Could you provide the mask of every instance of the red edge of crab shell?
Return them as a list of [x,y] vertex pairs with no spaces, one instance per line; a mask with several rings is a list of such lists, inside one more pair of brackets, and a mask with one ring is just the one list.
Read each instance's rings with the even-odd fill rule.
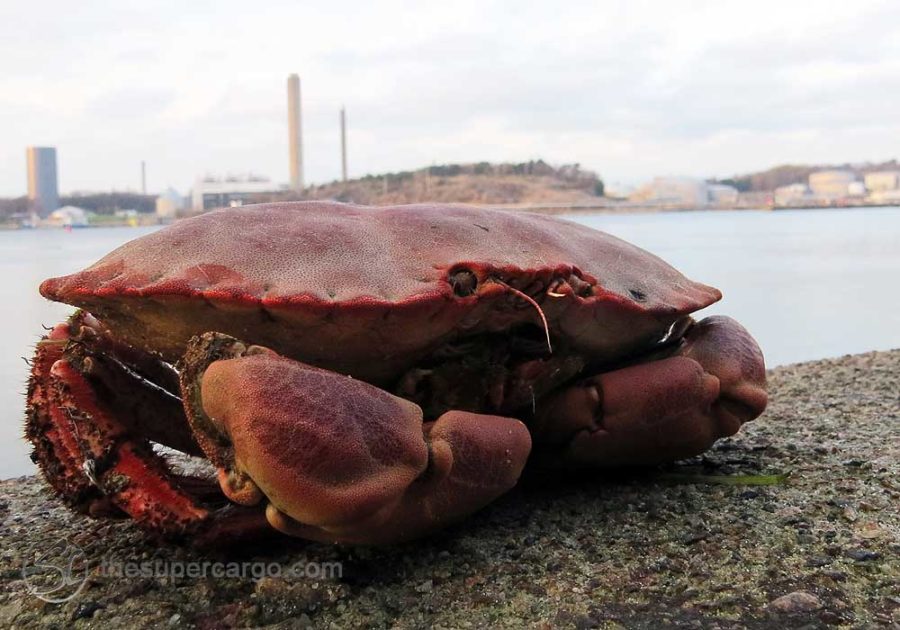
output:
[[[664,316],[698,310],[721,299],[718,289],[689,280],[656,256],[614,237],[564,220],[461,206],[410,206],[371,208],[335,203],[309,202],[296,204],[264,204],[220,211],[183,221],[120,247],[87,269],[74,274],[44,281],[39,289],[46,298],[89,307],[92,298],[197,298],[221,304],[256,305],[268,308],[301,308],[326,311],[338,306],[350,310],[411,307],[438,300],[456,299],[446,276],[454,268],[464,267],[487,273],[504,269],[524,275],[550,270],[576,273],[596,286],[586,303],[613,303],[626,310]],[[628,295],[628,284],[637,285],[646,298],[643,302]]]
[[[252,294],[233,291],[203,290],[193,289],[182,283],[173,281],[150,288],[130,287],[90,286],[78,276],[87,276],[90,282],[89,272],[82,272],[69,276],[49,279],[40,284],[40,292],[46,299],[79,305],[79,298],[105,297],[116,298],[139,298],[156,297],[197,298],[211,302],[271,308],[302,307],[327,311],[338,305],[349,310],[390,307],[412,307],[438,299],[450,299],[454,297],[449,284],[444,280],[441,290],[417,294],[398,302],[390,301],[371,296],[361,296],[340,302],[324,301],[310,294],[303,294],[282,298],[262,298]],[[646,306],[615,293],[597,287],[593,296],[581,299],[588,303],[595,302],[616,303],[624,309],[642,312],[658,312],[662,315],[669,315],[672,311],[691,312],[702,309],[720,300],[722,296],[718,290],[711,287],[707,294],[675,296],[662,306]]]

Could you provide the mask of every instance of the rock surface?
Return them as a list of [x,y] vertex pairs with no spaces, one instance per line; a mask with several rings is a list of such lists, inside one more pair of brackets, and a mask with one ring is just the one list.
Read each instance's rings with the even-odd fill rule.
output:
[[767,609],[776,613],[787,613],[810,612],[821,608],[821,602],[815,595],[801,591],[796,591],[780,597],[775,600],[768,605]]
[[[702,457],[653,472],[567,475],[531,474],[509,495],[463,524],[424,541],[391,548],[337,548],[298,541],[203,556],[187,549],[150,543],[128,523],[95,521],[67,513],[35,477],[0,481],[0,627],[256,627],[485,627],[792,627],[900,625],[900,350],[789,366],[771,371],[771,406],[764,416]],[[791,474],[776,485],[722,485],[722,476]],[[61,567],[71,582],[46,597],[69,600],[51,604],[33,595],[59,585],[48,580],[47,566]],[[286,575],[295,566],[303,575]]]

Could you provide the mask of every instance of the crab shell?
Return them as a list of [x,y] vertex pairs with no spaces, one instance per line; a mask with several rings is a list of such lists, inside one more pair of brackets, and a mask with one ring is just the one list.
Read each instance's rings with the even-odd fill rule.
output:
[[[279,351],[282,355],[378,384],[389,382],[451,337],[508,329],[523,323],[540,324],[539,314],[521,299],[510,300],[509,286],[536,297],[554,295],[539,301],[554,341],[590,358],[611,363],[652,348],[680,318],[721,299],[719,290],[690,280],[656,256],[608,234],[557,218],[457,206],[422,205],[376,208],[315,202],[266,204],[218,211],[180,222],[118,248],[82,272],[45,281],[39,290],[46,297],[91,311],[126,343],[154,352],[170,362],[180,358],[190,337],[214,330]],[[477,284],[469,296],[454,289],[453,279],[460,270],[473,274]]]

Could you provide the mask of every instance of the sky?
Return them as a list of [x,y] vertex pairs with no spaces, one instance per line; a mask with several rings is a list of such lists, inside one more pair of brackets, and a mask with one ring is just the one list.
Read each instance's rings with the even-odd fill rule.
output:
[[306,183],[323,183],[340,177],[339,109],[347,107],[350,177],[456,162],[545,160],[555,164],[578,163],[613,183],[635,184],[657,175],[724,177],[784,163],[839,163],[900,158],[900,1],[887,1],[615,2],[367,1],[363,2],[105,1],[45,0],[39,3],[4,2],[0,11],[0,197],[26,193],[25,146],[57,146],[60,191],[140,190],[140,162],[145,159],[150,193],[172,186],[186,195],[196,176],[254,172],[280,182],[288,181],[286,79],[293,71],[301,76]]

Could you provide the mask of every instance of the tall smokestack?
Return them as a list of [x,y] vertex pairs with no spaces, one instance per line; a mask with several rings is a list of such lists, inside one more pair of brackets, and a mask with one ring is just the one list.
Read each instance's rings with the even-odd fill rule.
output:
[[146,181],[146,165],[145,161],[141,161],[141,184],[142,194],[145,195],[147,194]]
[[342,181],[347,182],[347,161],[346,138],[346,119],[345,110],[342,106],[340,113],[341,148],[342,168]]
[[290,184],[292,190],[302,192],[304,188],[302,144],[301,107],[300,86],[300,80],[298,74],[290,74],[287,82],[288,92],[288,122],[289,144]]

